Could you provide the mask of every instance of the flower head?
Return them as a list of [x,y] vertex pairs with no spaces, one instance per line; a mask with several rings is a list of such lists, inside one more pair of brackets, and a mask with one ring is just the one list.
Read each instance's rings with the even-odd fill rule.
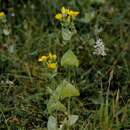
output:
[[48,59],[51,60],[53,59],[53,56],[51,52],[48,54]]
[[52,54],[51,51],[48,55],[48,60],[51,61],[51,62],[56,60],[57,56],[54,54]]
[[64,7],[61,8],[61,13],[56,14],[55,17],[56,19],[62,21],[64,17],[65,18],[67,19],[68,17],[69,19],[77,16],[79,13],[78,11],[74,11],[69,9],[67,9]]
[[4,12],[0,12],[0,17],[4,17],[5,15],[5,13]]
[[62,15],[63,14],[59,13],[55,15],[55,18],[60,21],[62,20]]
[[49,69],[56,69],[57,68],[57,64],[55,63],[49,63],[48,66]]
[[44,56],[42,56],[37,60],[40,62],[46,62],[48,58],[49,57],[42,55]]
[[57,57],[54,53],[52,56],[52,57],[54,61],[58,58]]
[[48,54],[49,55],[44,55],[39,58],[38,61],[46,64],[43,64],[46,66],[47,64],[47,68],[50,69],[55,70],[57,68],[57,64],[56,60],[57,56],[56,55],[51,53],[50,51]]
[[105,47],[103,42],[102,39],[99,38],[96,42],[94,46],[95,50],[93,53],[93,54],[98,55],[106,56]]

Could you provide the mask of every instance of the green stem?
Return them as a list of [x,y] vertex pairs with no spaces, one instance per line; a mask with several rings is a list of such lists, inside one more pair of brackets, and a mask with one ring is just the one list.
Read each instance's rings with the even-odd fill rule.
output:
[[[71,107],[71,97],[69,97],[68,100],[68,116],[69,116],[71,112],[70,108],[71,109],[70,105]],[[71,70],[72,69],[68,68],[68,79],[69,83],[71,79]],[[67,126],[67,130],[70,130],[69,123],[68,121]]]

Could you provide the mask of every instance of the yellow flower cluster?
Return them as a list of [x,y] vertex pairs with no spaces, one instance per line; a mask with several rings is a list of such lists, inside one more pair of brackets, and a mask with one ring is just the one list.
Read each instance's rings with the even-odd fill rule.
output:
[[0,12],[0,17],[4,17],[5,15],[5,13],[4,12]]
[[50,69],[56,69],[57,67],[56,58],[58,57],[54,54],[52,54],[51,51],[48,55],[44,55],[39,58],[38,61],[43,63],[47,63],[47,67]]
[[69,18],[67,17],[71,18],[75,17],[80,13],[78,11],[74,11],[69,9],[67,9],[64,7],[61,8],[61,13],[56,14],[55,17],[56,19],[62,21],[64,17],[65,18]]

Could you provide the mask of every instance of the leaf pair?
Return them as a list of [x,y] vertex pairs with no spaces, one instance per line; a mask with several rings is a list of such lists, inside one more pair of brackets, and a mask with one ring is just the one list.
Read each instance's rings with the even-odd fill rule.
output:
[[47,108],[50,113],[54,111],[64,111],[62,112],[66,111],[66,107],[59,101],[62,101],[63,99],[75,96],[79,96],[80,94],[78,89],[67,81],[66,80],[62,80],[64,81],[58,86],[53,94],[49,100],[48,105],[47,103]]
[[[62,130],[62,127],[59,128],[58,129],[57,120],[55,117],[51,116],[50,116],[48,120],[47,126],[48,130]],[[64,122],[64,124],[68,124],[70,126],[74,125],[78,119],[80,117],[77,115],[69,115],[68,120],[65,119],[63,122]],[[63,126],[63,124],[61,125],[62,126]]]
[[61,66],[73,66],[78,67],[79,65],[79,61],[75,55],[72,51],[72,50],[69,49],[63,56],[61,60]]
[[60,101],[61,100],[62,100],[69,97],[78,96],[80,95],[79,91],[76,87],[75,89],[75,86],[74,86],[67,81],[66,80],[62,80],[64,81],[57,87],[56,91],[56,95]]

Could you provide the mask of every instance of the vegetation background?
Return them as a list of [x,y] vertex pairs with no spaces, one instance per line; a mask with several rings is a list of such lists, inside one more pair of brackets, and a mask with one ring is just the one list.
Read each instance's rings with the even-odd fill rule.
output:
[[[57,0],[16,0],[8,1],[0,0],[0,9],[5,12],[7,21],[6,28],[7,35],[2,33],[2,27],[0,24],[0,130],[46,130],[48,119],[50,114],[47,110],[47,105],[50,95],[48,88],[56,88],[57,86],[64,78],[68,78],[68,71],[60,65],[61,58],[68,48],[68,44],[64,44],[61,34],[61,27],[60,22],[55,19],[55,15],[59,12],[62,6],[81,12],[74,21],[77,32],[70,41],[73,46],[72,49],[79,60],[80,64],[78,68],[75,69],[75,73],[71,73],[70,78],[71,83],[76,85],[80,92],[80,96],[73,98],[70,105],[71,112],[79,116],[79,118],[76,123],[69,129],[76,130],[130,130],[130,0],[63,0],[65,1]],[[57,73],[50,77],[49,78],[49,73],[38,61],[39,55],[46,54],[49,52],[56,53],[58,66]],[[93,55],[93,47],[97,36],[102,39],[107,49],[106,51],[107,55],[105,57]],[[63,120],[64,115],[63,112],[58,112],[57,117],[60,125]],[[64,102],[66,105],[66,100]]]

